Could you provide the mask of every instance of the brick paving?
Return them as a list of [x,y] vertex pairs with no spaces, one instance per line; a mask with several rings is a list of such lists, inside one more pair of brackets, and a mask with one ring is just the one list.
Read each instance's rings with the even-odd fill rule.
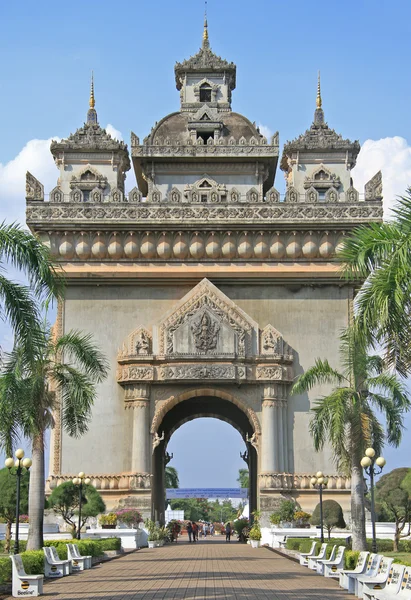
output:
[[94,567],[90,570],[46,583],[44,587],[45,596],[51,599],[66,600],[178,600],[182,599],[207,600],[347,600],[354,597],[343,592],[336,581],[319,576],[296,563],[265,548],[253,549],[249,546],[234,541],[229,544],[220,539],[208,539],[193,545],[183,541],[155,549],[143,549],[120,558]]

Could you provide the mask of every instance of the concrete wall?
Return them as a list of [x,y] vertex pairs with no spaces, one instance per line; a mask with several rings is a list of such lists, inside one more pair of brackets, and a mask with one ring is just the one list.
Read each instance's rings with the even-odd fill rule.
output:
[[[89,285],[75,286],[71,284],[67,289],[64,322],[65,332],[73,328],[93,333],[95,341],[108,357],[111,371],[106,381],[99,386],[89,433],[78,440],[62,435],[62,473],[74,473],[85,468],[90,474],[127,472],[131,470],[132,420],[130,413],[124,409],[124,390],[116,381],[117,353],[126,337],[139,325],[149,327],[161,319],[194,285]],[[338,336],[348,319],[348,288],[335,286],[307,287],[248,284],[217,285],[221,290],[263,327],[270,323],[279,330],[295,352],[295,375],[310,367],[317,356],[327,358],[332,365],[338,365]],[[289,398],[288,420],[291,462],[294,472],[313,473],[320,469],[330,473],[335,471],[328,450],[316,456],[308,430],[308,410],[313,400],[327,391],[324,386],[307,395]],[[256,404],[257,386],[246,386],[241,395],[250,387],[256,387],[251,404]]]

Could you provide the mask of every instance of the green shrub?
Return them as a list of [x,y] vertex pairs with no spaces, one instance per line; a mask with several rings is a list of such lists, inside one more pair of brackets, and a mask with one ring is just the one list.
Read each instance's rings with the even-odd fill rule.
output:
[[106,538],[99,540],[99,542],[103,551],[120,551],[121,549],[121,539],[119,538]]
[[311,549],[311,545],[314,540],[310,538],[288,538],[286,544],[286,548],[290,550],[293,550],[301,552],[307,552]]
[[[311,550],[312,542],[315,540],[310,539],[309,540],[305,540],[300,544],[300,548],[299,551],[303,553],[307,553]],[[315,553],[317,553],[319,551],[320,545],[317,541],[315,549]]]
[[[25,551],[26,549],[27,544],[27,540],[19,540],[19,549],[20,553]],[[0,540],[0,553],[5,553],[5,540]],[[14,546],[14,540],[11,540],[11,552],[13,552]]]
[[351,570],[355,569],[360,552],[359,551],[347,550],[345,553],[344,557],[345,563],[345,569],[350,570]]
[[[24,567],[27,574],[44,574],[44,556],[43,551],[28,551],[21,554]],[[12,564],[9,557],[0,558],[0,584],[5,584],[11,582],[12,576]]]

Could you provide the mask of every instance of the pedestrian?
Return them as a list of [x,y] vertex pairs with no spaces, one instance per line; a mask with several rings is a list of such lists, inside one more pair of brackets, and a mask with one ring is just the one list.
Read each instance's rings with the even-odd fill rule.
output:
[[207,536],[207,526],[205,522],[203,525],[203,535],[205,539]]
[[214,536],[214,526],[211,522],[210,527],[210,536]]
[[193,542],[192,541],[193,528],[191,522],[189,521],[187,525],[187,531],[189,539],[189,543]]
[[230,523],[227,523],[225,528],[226,534],[226,543],[227,541],[229,542],[231,541],[231,537],[232,531]]
[[180,531],[180,527],[178,523],[176,521],[173,525],[172,532],[172,538],[177,544],[178,539],[178,535]]
[[195,521],[194,523],[193,521],[192,525],[193,535],[193,542],[197,542],[198,540],[198,526]]

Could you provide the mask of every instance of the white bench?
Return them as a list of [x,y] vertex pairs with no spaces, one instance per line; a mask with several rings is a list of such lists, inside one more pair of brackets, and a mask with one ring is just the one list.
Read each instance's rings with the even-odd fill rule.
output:
[[86,563],[88,566],[89,562],[88,557],[86,557],[76,556],[73,552],[72,548],[73,544],[67,544],[67,549],[68,559],[70,560],[72,567],[73,571],[82,571],[86,569],[87,568]]
[[24,568],[21,556],[19,554],[10,556],[12,563],[12,596],[17,597],[38,596],[43,594],[43,583],[44,575],[27,575]]
[[[381,562],[383,558],[382,555],[376,554],[370,554],[368,561],[366,570],[364,575],[372,577],[376,575],[378,571]],[[351,593],[356,593],[356,584],[357,578],[364,574],[348,573],[349,584],[348,585],[348,591]]]
[[300,563],[300,565],[305,566],[309,565],[308,564],[308,558],[314,556],[315,552],[316,544],[317,542],[314,541],[311,546],[310,551],[307,553],[300,553],[299,557]]
[[310,557],[308,559],[308,568],[316,571],[317,567],[316,561],[321,559],[325,559],[326,555],[327,543],[323,543],[321,546],[318,554]]
[[344,566],[345,546],[339,546],[334,560],[332,561],[323,562],[323,573],[326,578],[339,578],[339,574],[343,569]]
[[392,564],[388,578],[385,587],[380,591],[373,589],[370,593],[366,592],[364,594],[364,598],[370,599],[383,600],[388,600],[396,598],[401,586],[403,579],[405,569],[405,565],[396,564]]
[[[348,590],[349,588],[349,575],[359,575],[364,574],[367,568],[367,560],[370,553],[364,551],[359,554],[355,569],[351,570],[342,570],[339,575],[339,585],[344,588]],[[371,566],[371,560],[370,563]]]
[[323,575],[324,573],[324,563],[329,563],[334,561],[337,547],[335,544],[332,548],[331,553],[328,559],[324,557],[323,559],[318,559],[316,562],[316,569],[317,573]]
[[370,593],[368,592],[374,589],[379,590],[383,588],[387,581],[391,565],[394,559],[390,557],[383,557],[379,568],[377,574],[371,577],[365,575],[357,578],[356,583],[356,594],[358,598],[364,598],[364,592]]
[[410,600],[411,596],[411,568],[406,566],[401,584],[400,589],[395,599],[402,600]]
[[[53,545],[49,547],[44,547],[43,550],[48,561],[50,565],[58,567],[59,570],[61,570],[63,576],[66,576],[72,573],[71,565],[69,560],[65,559],[66,560],[61,560],[56,549]],[[45,576],[48,577],[48,575]]]
[[91,555],[87,555],[83,556],[80,554],[79,549],[77,544],[69,543],[71,544],[67,544],[68,548],[68,552],[70,549],[70,556],[72,556],[76,558],[77,559],[85,559],[84,568],[87,569],[91,569],[92,565],[92,557]]

